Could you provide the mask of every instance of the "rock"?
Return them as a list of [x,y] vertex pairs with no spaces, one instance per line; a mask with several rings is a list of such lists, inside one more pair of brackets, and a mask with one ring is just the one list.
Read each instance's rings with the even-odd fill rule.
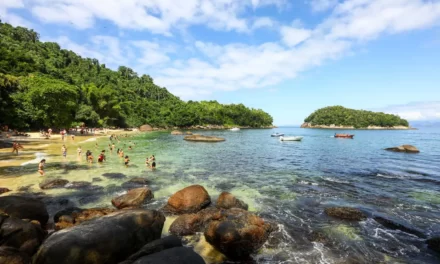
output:
[[144,125],[143,125],[139,127],[139,131],[143,132],[152,131],[153,129],[150,125],[146,124]]
[[61,188],[65,187],[65,185],[69,183],[69,181],[64,179],[48,179],[39,184],[39,185],[41,189],[48,189]]
[[375,215],[374,220],[379,223],[385,227],[389,229],[395,230],[399,230],[407,233],[415,235],[422,238],[426,238],[426,235],[420,230],[415,229],[417,228],[412,228],[407,225],[403,223],[400,223],[396,220],[389,219],[381,216],[376,216]]
[[0,198],[0,212],[2,212],[20,219],[26,219],[35,220],[39,221],[42,226],[46,225],[47,221],[48,221],[49,217],[45,204],[39,200],[32,198],[28,197],[14,196],[5,196]]
[[190,131],[186,131],[185,134],[188,135],[192,135],[194,134]]
[[150,184],[150,181],[144,178],[140,177],[135,177],[137,178],[133,178],[126,182],[122,184],[123,189],[124,188],[128,188],[129,189],[138,187],[142,185],[146,185]]
[[185,214],[180,216],[176,219],[174,221],[171,225],[169,229],[170,233],[178,236],[182,236],[193,235],[204,230],[207,225],[209,224],[212,219],[218,219],[221,215],[221,209],[210,207],[212,208],[207,208],[202,210],[196,214]]
[[388,148],[384,149],[388,151],[399,152],[414,153],[418,153],[421,152],[414,146],[410,145],[403,145],[401,146]]
[[175,130],[171,132],[171,135],[183,135],[183,132],[176,130]]
[[101,182],[102,180],[102,179],[98,177],[94,177],[93,179],[92,177],[92,182]]
[[183,246],[181,241],[178,237],[174,236],[169,236],[162,238],[151,242],[142,247],[139,251],[129,257],[126,261],[119,263],[120,264],[129,264],[133,262],[142,257],[149,255],[168,249],[176,247],[181,247]]
[[44,241],[39,250],[34,258],[34,264],[56,264],[99,263],[114,264],[122,261],[140,249],[146,244],[160,238],[165,219],[164,215],[158,211],[148,210],[123,210],[104,217],[85,222],[79,225],[60,231],[54,233]]
[[173,213],[183,214],[181,213],[192,213],[197,212],[206,207],[212,202],[209,195],[205,188],[199,185],[192,185],[181,190],[177,192],[168,199],[168,202],[164,209]]
[[76,207],[68,207],[70,208],[66,208],[58,212],[54,215],[54,221],[55,223],[59,222],[59,218],[62,216],[71,216],[75,213],[80,213],[84,211],[83,209]]
[[89,208],[91,209],[86,209],[80,212],[73,212],[71,216],[74,218],[74,223],[77,224],[81,223],[85,221],[104,216],[115,212],[115,209],[109,208]]
[[430,249],[440,253],[440,237],[433,237],[429,239],[426,242],[426,243]]
[[113,205],[114,206],[119,209],[128,208],[128,207],[133,208],[139,207],[146,201],[148,201],[154,198],[154,196],[152,192],[149,188],[145,187],[140,187],[142,188],[138,188],[130,190],[125,194],[115,198],[111,200]]
[[86,181],[76,181],[69,183],[64,186],[68,189],[82,189],[87,188],[91,186],[91,183]]
[[110,179],[119,179],[126,178],[126,175],[125,175],[121,173],[105,173],[101,175],[103,176]]
[[236,208],[222,211],[221,216],[217,219],[213,219],[207,228],[204,233],[206,240],[218,250],[226,256],[233,260],[247,259],[251,253],[255,253],[266,241],[269,235],[274,229],[272,225],[264,222],[264,220],[257,216],[244,210]]
[[300,127],[301,128],[308,128],[312,127],[311,123],[308,123],[307,122],[303,123]]
[[192,249],[185,247],[176,247],[169,249],[155,253],[151,255],[145,256],[132,263],[134,264],[205,264],[203,258],[196,253]]
[[329,216],[334,217],[339,219],[356,221],[360,221],[366,219],[366,215],[358,209],[349,207],[330,207],[325,209],[325,213]]
[[42,229],[40,225],[35,224],[31,222],[25,221],[15,217],[4,214],[0,214],[0,242],[1,246],[10,247],[16,248],[25,253],[31,256],[36,252],[38,248],[41,244],[47,233]]
[[6,247],[2,246],[1,248],[0,246],[0,264],[31,264],[31,260],[29,256],[23,252],[15,248],[11,247]]
[[11,190],[7,188],[1,187],[0,188],[0,194],[7,193],[5,192],[10,192]]
[[115,212],[115,209],[107,208],[99,208],[83,209],[75,207],[71,207],[60,211],[56,213],[54,217],[55,227],[56,230],[60,230],[66,228],[79,224],[85,221],[101,217]]
[[242,201],[236,198],[235,196],[228,192],[222,192],[219,197],[218,197],[216,206],[220,208],[228,209],[233,208],[240,208],[246,210],[248,210],[248,205]]
[[193,134],[195,135],[189,135],[184,137],[184,140],[188,141],[203,142],[220,142],[225,141],[225,138],[210,136],[199,135]]

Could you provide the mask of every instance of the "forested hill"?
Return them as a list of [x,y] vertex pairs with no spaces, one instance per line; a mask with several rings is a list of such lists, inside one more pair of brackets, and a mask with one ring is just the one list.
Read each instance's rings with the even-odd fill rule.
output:
[[307,117],[304,121],[314,126],[321,125],[351,126],[358,128],[366,128],[369,126],[388,127],[399,126],[403,126],[408,127],[409,125],[407,120],[403,119],[396,115],[381,113],[383,112],[375,112],[363,110],[358,110],[345,108],[341,106],[332,106],[323,108],[317,110]]
[[273,120],[270,115],[259,109],[250,109],[241,104],[222,105],[215,101],[185,102],[154,83],[152,78],[147,75],[140,76],[128,67],[120,66],[117,71],[113,71],[95,59],[83,58],[71,51],[62,49],[57,43],[40,42],[38,32],[21,27],[14,27],[0,21],[0,124],[6,124],[11,127],[20,128],[66,127],[84,122],[89,127],[106,126],[135,127],[146,123],[158,127],[205,125],[230,125],[258,127],[272,125]]

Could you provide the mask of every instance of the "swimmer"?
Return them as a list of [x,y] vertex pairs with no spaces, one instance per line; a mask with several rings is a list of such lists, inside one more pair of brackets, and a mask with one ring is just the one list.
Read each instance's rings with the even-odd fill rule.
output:
[[82,154],[82,149],[80,145],[77,149],[78,156],[79,158]]
[[44,176],[45,174],[44,170],[44,166],[46,161],[45,159],[42,159],[39,164],[38,169],[39,174],[40,172],[40,176]]
[[65,145],[63,145],[62,148],[62,154],[65,159],[67,155],[67,149]]
[[128,156],[125,156],[124,163],[127,168],[129,164],[129,162],[130,160]]

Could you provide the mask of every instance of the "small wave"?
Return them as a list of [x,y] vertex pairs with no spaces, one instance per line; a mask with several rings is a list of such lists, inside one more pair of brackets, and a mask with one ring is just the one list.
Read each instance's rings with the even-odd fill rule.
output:
[[339,183],[348,184],[350,183],[347,181],[337,179],[329,177],[324,177],[323,179],[327,181]]
[[379,177],[391,179],[404,179],[405,177],[398,175],[392,175],[386,174],[388,175],[379,173],[375,176]]
[[91,142],[95,141],[98,139],[96,138],[92,138],[85,140],[80,142],[80,143]]
[[309,185],[318,186],[318,183],[311,182],[307,181],[305,181],[301,180],[303,181],[298,181],[298,184]]
[[39,152],[35,153],[35,155],[36,158],[32,160],[22,163],[21,166],[25,166],[29,164],[36,164],[40,162],[41,160],[42,159],[46,157],[46,154],[42,152]]

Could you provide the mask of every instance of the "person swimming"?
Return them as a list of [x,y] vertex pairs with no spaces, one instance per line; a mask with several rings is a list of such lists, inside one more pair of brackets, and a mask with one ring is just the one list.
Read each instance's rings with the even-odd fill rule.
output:
[[157,162],[153,161],[150,167],[152,170],[156,169],[156,163]]
[[132,150],[132,147],[130,146],[127,148],[130,150]]
[[42,159],[39,164],[38,169],[39,174],[40,172],[40,176],[44,176],[45,174],[44,170],[44,166],[46,161],[45,159]]
[[87,157],[88,164],[89,163],[93,163],[93,159],[94,159],[92,154],[91,151]]
[[128,156],[125,156],[124,163],[127,168],[129,164],[129,162],[130,160]]

